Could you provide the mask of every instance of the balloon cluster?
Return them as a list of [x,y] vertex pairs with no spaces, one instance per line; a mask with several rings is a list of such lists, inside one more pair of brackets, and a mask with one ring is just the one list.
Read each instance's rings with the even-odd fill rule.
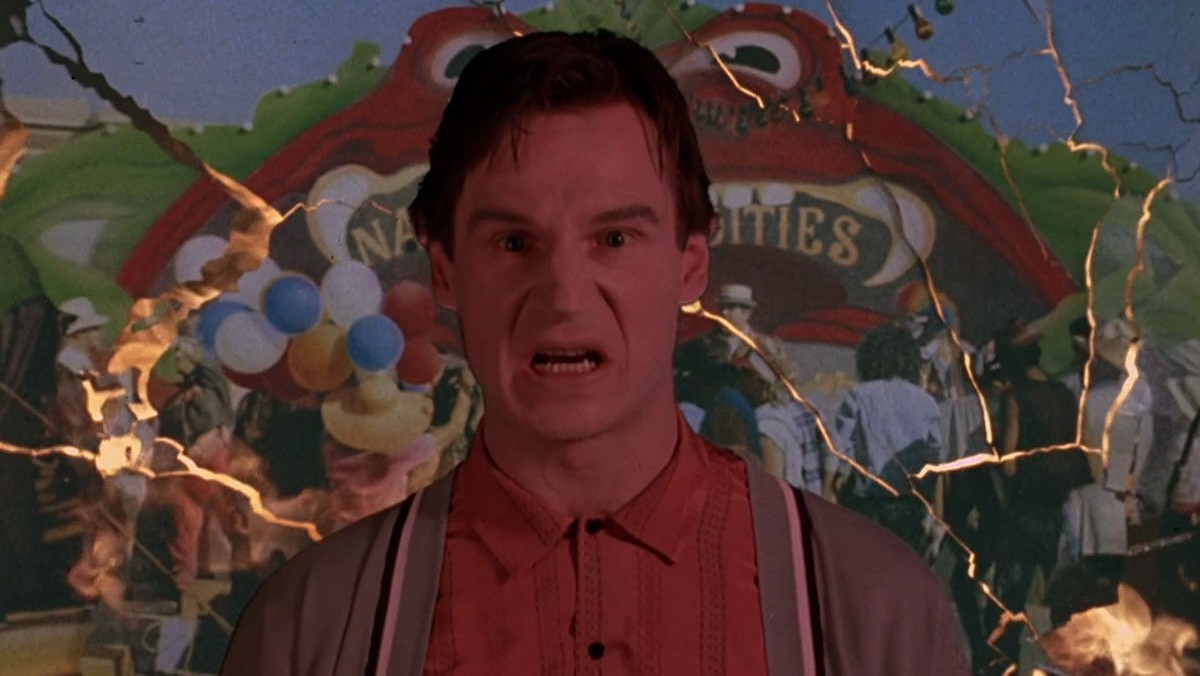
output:
[[[225,294],[200,309],[195,337],[218,358],[228,379],[244,387],[263,390],[285,401],[296,401],[312,393],[326,393],[346,383],[356,369],[361,374],[388,374],[415,386],[433,381],[441,367],[441,356],[431,340],[436,317],[433,298],[423,284],[405,280],[392,286],[385,294],[373,269],[358,261],[342,261],[328,269],[319,285],[303,274],[283,271],[269,258],[257,270],[241,277],[238,290]],[[176,277],[182,279],[192,276],[193,272],[177,260]]]

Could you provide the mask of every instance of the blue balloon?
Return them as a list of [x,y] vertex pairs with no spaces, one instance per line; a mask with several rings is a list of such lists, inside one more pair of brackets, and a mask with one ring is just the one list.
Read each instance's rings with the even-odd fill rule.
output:
[[263,312],[270,324],[284,334],[295,335],[303,333],[317,325],[321,319],[323,310],[320,290],[315,283],[306,277],[299,275],[284,275],[272,282],[265,291],[263,297]]
[[225,300],[216,300],[209,303],[201,308],[195,332],[198,340],[210,353],[215,354],[215,336],[220,325],[230,315],[241,312],[252,311],[248,306],[240,302]]
[[363,317],[352,324],[347,334],[346,345],[350,359],[358,368],[371,373],[384,371],[394,365],[403,353],[405,341],[402,333],[393,320],[381,314],[376,314]]

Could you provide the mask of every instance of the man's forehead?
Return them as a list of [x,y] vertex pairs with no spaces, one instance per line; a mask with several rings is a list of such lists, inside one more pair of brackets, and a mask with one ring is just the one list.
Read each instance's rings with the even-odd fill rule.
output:
[[572,142],[577,138],[581,123],[588,118],[605,117],[611,119],[623,118],[636,120],[641,130],[641,144],[635,147],[624,147],[624,151],[633,153],[643,148],[649,155],[661,175],[663,165],[663,154],[658,131],[655,124],[645,112],[631,102],[620,98],[591,104],[544,110],[534,110],[515,117],[510,121],[508,128],[500,133],[493,148],[470,173],[476,173],[481,169],[489,173],[501,168],[520,168],[523,158],[528,157],[529,137],[537,133],[539,143],[549,145]]

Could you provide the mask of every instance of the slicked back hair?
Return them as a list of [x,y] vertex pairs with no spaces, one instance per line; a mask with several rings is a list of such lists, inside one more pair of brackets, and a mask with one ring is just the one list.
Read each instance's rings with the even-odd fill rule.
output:
[[604,31],[582,34],[542,32],[507,40],[477,54],[464,68],[430,145],[429,168],[408,213],[418,239],[426,246],[437,242],[452,260],[454,211],[467,174],[509,144],[515,156],[526,119],[533,115],[560,111],[583,110],[615,103],[629,103],[651,123],[657,143],[659,171],[675,189],[679,244],[682,248],[689,234],[710,232],[714,211],[708,196],[709,182],[686,100],[669,73],[653,53],[632,40]]

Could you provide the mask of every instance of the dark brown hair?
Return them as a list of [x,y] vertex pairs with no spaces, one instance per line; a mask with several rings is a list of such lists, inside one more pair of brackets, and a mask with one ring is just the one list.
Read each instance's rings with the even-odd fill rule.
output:
[[659,147],[659,166],[676,188],[680,247],[691,233],[709,233],[714,212],[708,197],[709,182],[686,101],[671,76],[654,54],[631,39],[601,31],[588,34],[542,32],[507,40],[477,54],[463,70],[430,146],[430,167],[408,212],[416,234],[425,246],[436,241],[453,258],[453,215],[467,173],[498,150],[507,132],[515,154],[524,121],[531,114],[592,107],[618,102],[629,102],[653,124]]
[[891,323],[884,323],[867,332],[856,350],[856,365],[860,381],[885,380],[893,378],[900,378],[919,386],[921,381],[920,371],[921,363],[920,350],[907,328]]

